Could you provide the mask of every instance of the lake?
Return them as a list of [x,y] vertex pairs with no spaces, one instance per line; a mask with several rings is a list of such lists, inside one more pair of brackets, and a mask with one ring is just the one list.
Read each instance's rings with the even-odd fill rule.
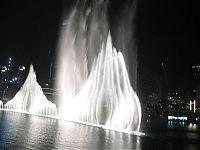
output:
[[44,150],[53,149],[97,149],[136,149],[140,150],[153,149],[190,149],[195,150],[200,149],[199,144],[200,139],[200,135],[199,124],[195,124],[180,122],[170,122],[158,120],[153,120],[149,122],[143,122],[141,128],[142,132],[146,134],[145,136],[138,136],[106,130],[101,128],[94,127],[80,124],[51,118],[37,116],[12,112],[4,111],[0,111],[0,149],[21,149],[46,149]]

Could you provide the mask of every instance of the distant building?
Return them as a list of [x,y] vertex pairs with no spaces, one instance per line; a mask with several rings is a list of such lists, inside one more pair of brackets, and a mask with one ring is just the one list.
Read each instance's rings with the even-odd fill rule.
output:
[[7,67],[6,66],[2,66],[4,67],[1,67],[1,83],[4,84],[9,83],[9,71]]
[[183,105],[185,102],[185,100],[182,94],[178,92],[169,92],[167,98],[168,104],[171,105]]
[[192,77],[196,79],[200,79],[200,65],[194,65],[190,68],[192,68]]
[[12,58],[8,58],[8,60],[5,66],[1,66],[0,68],[1,74],[0,78],[1,76],[1,84],[3,85],[7,84],[12,83],[12,77],[11,73],[12,75],[11,69],[12,71],[11,67],[12,69]]
[[189,93],[189,100],[196,100],[200,102],[200,65],[195,65],[191,66],[191,83]]
[[191,67],[191,71],[192,75],[191,73],[192,77],[191,75],[192,79],[192,88],[199,89],[200,87],[200,65],[194,65]]
[[20,88],[21,86],[24,82],[25,80],[25,74],[26,76],[25,72],[25,68],[26,70],[25,66],[21,65],[23,66],[19,66],[17,78],[17,83]]

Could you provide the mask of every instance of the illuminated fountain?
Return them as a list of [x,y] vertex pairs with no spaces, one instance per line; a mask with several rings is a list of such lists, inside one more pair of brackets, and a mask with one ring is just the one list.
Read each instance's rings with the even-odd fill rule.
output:
[[44,95],[40,85],[38,84],[36,79],[36,75],[34,71],[32,64],[30,67],[29,73],[27,77],[25,82],[21,88],[16,94],[13,99],[12,99],[5,104],[5,108],[8,110],[9,110],[26,113],[41,115],[48,116],[53,116],[57,114],[57,112],[56,105],[51,102],[47,100],[46,96]]
[[103,1],[97,1],[99,2],[94,2],[92,6],[88,8],[83,7],[87,7],[83,1],[82,5],[77,4],[67,20],[63,25],[61,35],[59,46],[58,65],[59,66],[57,74],[57,88],[61,91],[61,95],[58,98],[59,102],[58,111],[58,117],[62,119],[79,122],[87,124],[124,132],[139,131],[141,120],[141,109],[140,102],[130,83],[123,55],[113,47],[111,37],[108,26],[106,14],[107,7],[107,3]]
[[107,2],[100,0],[89,5],[84,1],[78,2],[66,21],[65,19],[62,27],[59,46],[59,51],[58,55],[56,87],[59,89],[60,93],[56,100],[58,102],[58,106],[47,100],[40,86],[37,82],[35,73],[32,64],[30,67],[29,73],[25,82],[19,91],[12,100],[8,101],[5,105],[5,109],[20,112],[53,117],[99,127],[129,133],[134,133],[139,134],[139,130],[141,121],[141,109],[140,102],[135,92],[131,86],[123,54],[115,49],[112,44],[112,40],[107,21]]
[[0,99],[0,109],[3,108],[3,103]]

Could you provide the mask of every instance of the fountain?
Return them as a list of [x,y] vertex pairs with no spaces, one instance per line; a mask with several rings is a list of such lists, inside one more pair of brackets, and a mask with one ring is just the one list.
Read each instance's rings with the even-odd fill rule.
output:
[[69,16],[67,20],[64,20],[61,32],[58,57],[56,87],[61,92],[57,98],[58,106],[47,100],[40,86],[37,82],[35,73],[32,64],[30,67],[29,73],[25,82],[19,91],[12,100],[8,101],[5,105],[5,109],[25,113],[34,114],[52,117],[85,124],[128,133],[140,134],[139,131],[141,120],[141,108],[139,100],[136,93],[131,86],[123,54],[115,48],[113,47],[112,40],[107,21],[107,2],[102,1],[100,0],[87,5],[85,1],[79,1]]
[[120,51],[118,51],[113,47],[107,21],[107,2],[102,1],[94,2],[89,5],[85,2],[78,2],[66,21],[65,19],[62,27],[59,48],[58,62],[57,81],[56,86],[61,92],[58,98],[59,102],[58,109],[58,117],[62,119],[79,122],[118,131],[128,132],[132,130],[139,131],[141,119],[141,108],[139,100],[130,83],[123,55]]
[[30,68],[29,73],[25,82],[21,88],[16,94],[13,99],[12,99],[5,104],[5,108],[8,110],[9,110],[26,113],[41,115],[50,116],[55,116],[57,113],[56,105],[51,102],[47,100],[46,96],[44,95],[40,85],[37,82],[35,73],[32,65],[30,65]]
[[3,103],[0,99],[0,109],[3,108]]

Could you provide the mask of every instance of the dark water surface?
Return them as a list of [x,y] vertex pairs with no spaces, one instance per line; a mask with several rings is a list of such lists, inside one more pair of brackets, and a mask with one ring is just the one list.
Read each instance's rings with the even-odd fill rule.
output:
[[137,136],[105,130],[104,129],[88,126],[65,121],[55,119],[24,114],[16,113],[12,112],[0,111],[0,149],[20,149],[18,150],[27,149],[42,149],[46,150],[51,149],[115,149],[142,149],[146,150],[151,149],[186,149],[197,150],[199,149],[200,137],[199,126],[192,124],[169,123],[154,121],[147,123],[143,123],[142,130],[147,134],[144,136]]

